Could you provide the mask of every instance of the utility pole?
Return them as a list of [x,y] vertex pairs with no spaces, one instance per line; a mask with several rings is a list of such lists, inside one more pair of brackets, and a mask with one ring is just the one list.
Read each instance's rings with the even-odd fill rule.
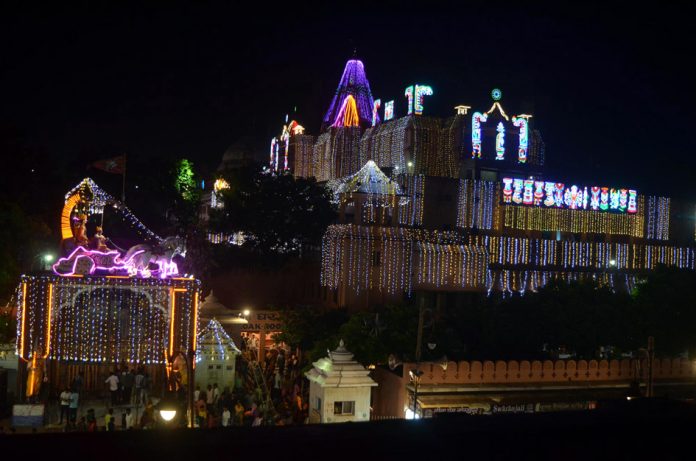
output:
[[416,349],[415,355],[416,363],[415,369],[410,370],[410,374],[414,384],[413,411],[413,418],[415,421],[417,414],[417,408],[418,388],[423,371],[419,370],[419,364],[421,356],[422,334],[423,333],[424,317],[425,307],[424,309],[425,300],[423,296],[421,296],[419,310],[419,314]]
[[654,397],[653,386],[653,372],[654,350],[654,337],[649,335],[648,342],[648,377],[646,391],[646,397]]
[[415,356],[417,366],[420,360],[421,356],[422,338],[424,322],[424,314],[425,310],[424,306],[425,302],[424,297],[421,297],[419,311],[419,315],[417,336],[417,340]]

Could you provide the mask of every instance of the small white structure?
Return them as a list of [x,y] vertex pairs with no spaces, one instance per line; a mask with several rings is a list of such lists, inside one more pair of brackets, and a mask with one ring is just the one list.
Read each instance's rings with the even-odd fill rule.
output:
[[313,363],[314,368],[305,374],[310,382],[309,402],[310,408],[310,423],[330,423],[366,421],[370,420],[370,409],[371,387],[379,385],[368,376],[369,371],[353,359],[353,354],[347,350],[341,340],[337,349],[328,353],[330,357],[321,359]]
[[196,353],[196,363],[195,382],[203,391],[209,385],[217,384],[221,393],[227,387],[231,392],[234,388],[235,378],[235,359],[241,352],[217,320],[213,317],[208,324],[198,335],[198,347]]

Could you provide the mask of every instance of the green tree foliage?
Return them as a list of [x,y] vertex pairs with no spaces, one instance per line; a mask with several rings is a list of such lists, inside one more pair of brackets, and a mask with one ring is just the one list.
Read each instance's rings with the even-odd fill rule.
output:
[[682,270],[661,266],[648,274],[644,283],[639,284],[633,294],[632,315],[634,319],[634,329],[644,345],[646,336],[655,336],[656,350],[660,355],[671,356],[687,351],[692,357],[696,352],[696,272],[688,270]]
[[302,309],[285,311],[282,315],[284,331],[276,338],[293,346],[299,346],[306,354],[307,365],[327,355],[327,351],[334,350],[342,339],[358,361],[364,365],[384,363],[390,353],[395,352],[411,357],[415,349],[418,318],[418,309],[410,304],[389,305],[378,312],[360,312],[349,315],[343,310],[328,310]]
[[313,179],[296,178],[291,175],[275,175],[262,171],[257,164],[222,173],[223,177],[231,187],[219,193],[225,203],[224,209],[211,210],[211,226],[214,230],[232,234],[240,231],[247,237],[246,245],[263,254],[273,253],[296,254],[300,253],[303,245],[319,245],[326,228],[335,218],[336,212],[328,190]]
[[481,341],[478,350],[471,351],[480,356],[504,359],[538,357],[545,344],[547,349],[556,350],[561,346],[574,351],[580,356],[592,357],[599,346],[612,345],[624,350],[634,348],[639,344],[630,314],[630,298],[628,294],[613,293],[607,288],[602,288],[592,281],[566,283],[562,281],[552,281],[537,292],[511,298],[488,308],[483,316]]
[[201,190],[198,185],[193,168],[193,163],[186,159],[180,159],[176,163],[172,173],[174,186],[177,193],[174,198],[172,211],[174,219],[174,223],[179,233],[186,234],[190,233],[192,228],[198,225],[199,219],[199,210]]
[[0,209],[0,257],[3,262],[0,266],[0,301],[3,305],[10,299],[19,281],[19,276],[24,272],[43,269],[41,256],[52,248],[51,233],[50,229],[40,217],[27,214],[21,206],[7,197],[1,197],[0,201],[4,204]]
[[[659,267],[639,283],[633,293],[614,292],[592,281],[572,282],[553,281],[536,292],[504,299],[486,298],[459,308],[446,307],[440,312],[428,311],[423,333],[422,360],[437,360],[444,355],[453,360],[467,359],[490,360],[550,358],[552,352],[562,348],[580,358],[596,358],[600,346],[613,346],[615,353],[634,351],[646,347],[648,336],[654,336],[657,357],[674,357],[686,351],[691,355],[696,354],[696,271]],[[316,314],[309,310],[293,313],[287,324],[285,340],[308,351],[307,357],[311,362],[323,357],[343,339],[359,361],[365,365],[385,363],[389,354],[394,353],[406,360],[413,360],[418,326],[418,308],[410,303],[385,307],[372,312],[354,313],[341,323],[341,315],[328,322],[325,314]],[[436,343],[436,349],[429,351],[427,342]]]
[[16,336],[16,318],[8,313],[0,313],[0,343],[7,343],[13,340]]

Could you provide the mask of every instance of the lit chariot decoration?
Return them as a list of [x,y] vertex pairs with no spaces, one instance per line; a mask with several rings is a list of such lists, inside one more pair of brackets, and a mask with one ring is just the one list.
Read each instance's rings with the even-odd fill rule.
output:
[[[115,275],[165,278],[178,275],[178,266],[173,260],[176,255],[185,256],[185,241],[179,237],[169,237],[162,239],[144,226],[126,206],[101,189],[90,178],[86,178],[66,195],[61,217],[62,251],[65,256],[61,258],[52,266],[54,273],[61,276],[84,275]],[[103,214],[107,204],[123,215],[140,235],[151,242],[136,245],[125,251],[108,247],[106,243],[108,239],[102,234],[102,228],[98,225],[92,239],[88,239],[86,225],[88,217],[95,214]]]

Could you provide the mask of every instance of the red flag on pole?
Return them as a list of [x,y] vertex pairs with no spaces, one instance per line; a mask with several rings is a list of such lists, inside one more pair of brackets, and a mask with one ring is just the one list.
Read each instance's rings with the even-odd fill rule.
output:
[[96,161],[91,166],[98,169],[111,173],[118,174],[125,174],[126,162],[126,156],[122,155],[114,158]]

